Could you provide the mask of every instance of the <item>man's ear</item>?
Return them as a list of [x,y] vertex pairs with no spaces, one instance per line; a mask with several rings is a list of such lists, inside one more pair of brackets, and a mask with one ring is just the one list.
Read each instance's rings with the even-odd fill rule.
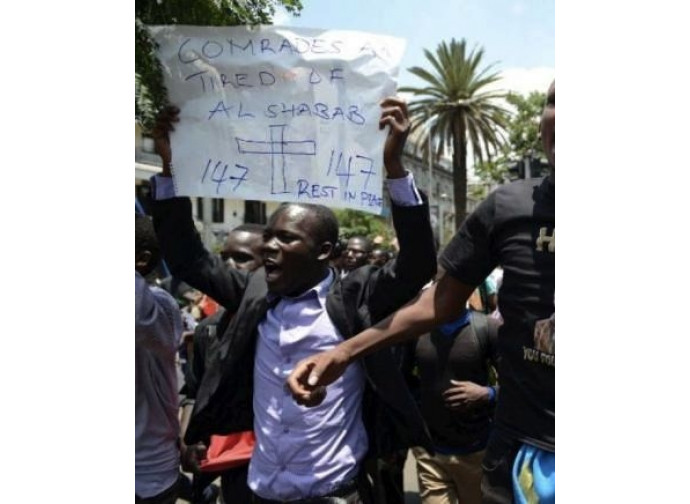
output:
[[319,254],[317,258],[320,261],[327,261],[330,257],[334,249],[334,245],[330,241],[326,241],[321,244]]
[[145,250],[136,254],[135,263],[135,269],[138,271],[145,271],[147,270],[152,257],[151,251]]

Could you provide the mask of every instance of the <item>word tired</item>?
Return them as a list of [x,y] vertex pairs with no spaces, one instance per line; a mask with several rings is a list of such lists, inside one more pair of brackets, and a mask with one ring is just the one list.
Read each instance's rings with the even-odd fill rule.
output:
[[316,85],[326,81],[332,84],[337,81],[345,81],[342,68],[335,67],[328,70],[327,75],[323,76],[315,68],[305,68],[292,70],[278,74],[266,70],[262,70],[255,73],[237,72],[233,74],[221,73],[217,75],[211,74],[206,70],[196,72],[185,77],[184,81],[200,84],[202,92],[221,90],[228,86],[237,89],[260,87],[269,88],[277,83],[296,82],[300,79],[305,79],[310,85]]

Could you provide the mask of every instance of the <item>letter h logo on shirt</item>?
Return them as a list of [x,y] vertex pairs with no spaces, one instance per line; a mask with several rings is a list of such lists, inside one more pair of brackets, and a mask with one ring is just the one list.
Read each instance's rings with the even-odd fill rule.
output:
[[536,250],[538,251],[545,252],[545,246],[548,246],[548,252],[555,253],[555,230],[554,228],[553,233],[550,237],[547,233],[547,228],[545,227],[540,228],[538,239],[537,237],[536,242]]

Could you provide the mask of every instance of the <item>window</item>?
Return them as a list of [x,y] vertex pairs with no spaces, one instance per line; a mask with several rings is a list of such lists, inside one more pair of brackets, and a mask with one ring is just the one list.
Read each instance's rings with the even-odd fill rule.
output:
[[[224,223],[224,199],[213,198],[215,199],[211,199],[211,218],[213,223]],[[198,197],[196,200],[196,212],[198,220],[203,221],[204,219],[204,198]]]
[[255,201],[245,200],[245,215],[244,222],[247,223],[266,224],[267,221],[266,216],[266,206],[264,202],[260,201]]
[[217,223],[224,223],[224,199],[212,199],[212,222]]
[[199,221],[203,221],[203,198],[197,196],[196,201],[196,214],[197,218]]

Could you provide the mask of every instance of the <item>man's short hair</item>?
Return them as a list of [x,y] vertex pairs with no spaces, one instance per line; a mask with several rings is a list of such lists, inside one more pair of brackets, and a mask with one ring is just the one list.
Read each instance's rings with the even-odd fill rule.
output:
[[229,233],[238,232],[246,232],[254,234],[263,234],[265,229],[265,225],[260,224],[256,223],[246,223],[238,226],[232,229]]
[[146,271],[141,274],[147,274],[157,267],[161,259],[159,244],[155,232],[152,220],[149,216],[139,214],[135,214],[135,254],[145,251],[149,251],[151,255]]
[[355,235],[350,237],[348,241],[351,240],[356,240],[361,241],[363,245],[367,253],[368,253],[372,252],[373,248],[373,241],[368,237],[360,235]]
[[283,203],[275,210],[274,215],[281,213],[290,207],[297,207],[305,209],[313,216],[315,225],[313,226],[314,240],[318,244],[329,242],[335,246],[338,240],[339,232],[339,226],[337,218],[331,209],[322,205],[311,204],[307,203]]

